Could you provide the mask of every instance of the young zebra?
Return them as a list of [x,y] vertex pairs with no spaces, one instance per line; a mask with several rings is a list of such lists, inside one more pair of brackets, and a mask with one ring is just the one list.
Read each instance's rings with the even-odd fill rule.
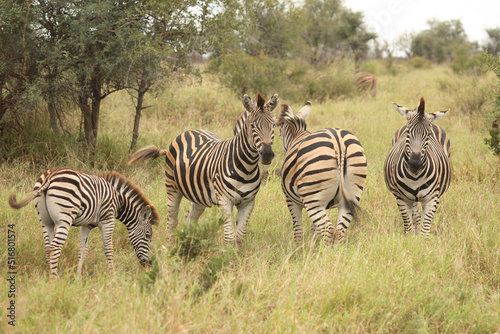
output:
[[421,220],[418,203],[420,202],[422,206],[423,223],[419,232],[423,235],[427,235],[430,230],[432,220],[439,203],[439,199],[449,187],[451,178],[450,147],[449,137],[443,129],[431,123],[438,120],[446,114],[449,110],[432,113],[425,113],[425,102],[423,96],[417,108],[411,110],[393,103],[394,108],[407,120],[407,124],[396,131],[393,140],[393,146],[385,161],[384,168],[384,176],[386,185],[396,198],[397,202],[404,224],[404,233],[414,233],[418,231]]
[[[154,159],[166,155],[165,180],[168,200],[168,210],[167,223],[171,237],[178,224],[178,215],[179,207],[182,197],[186,197],[192,203],[187,216],[187,220],[198,220],[205,208],[213,205],[222,206],[226,215],[224,226],[224,239],[226,243],[241,242],[245,235],[249,217],[253,209],[256,195],[259,189],[261,181],[259,167],[259,159],[265,165],[269,165],[274,157],[272,147],[274,136],[274,121],[269,108],[262,96],[258,93],[255,106],[246,94],[243,103],[248,112],[249,116],[240,132],[234,137],[226,140],[219,139],[214,133],[204,130],[192,130],[182,133],[173,141],[168,149],[164,150],[154,146],[148,146],[141,149],[132,156],[128,164],[148,158]],[[232,215],[233,205],[238,209],[236,232],[233,226]]]
[[20,209],[33,200],[41,223],[45,244],[45,255],[51,277],[57,275],[58,262],[62,248],[66,241],[70,226],[81,226],[81,243],[79,253],[77,274],[80,276],[84,260],[88,250],[87,244],[90,231],[98,226],[101,230],[109,271],[114,274],[112,235],[115,218],[123,222],[127,228],[130,241],[142,265],[149,264],[150,243],[152,239],[152,226],[160,220],[157,210],[147,199],[139,188],[117,172],[108,173],[101,177],[80,172],[68,168],[56,167],[44,172],[38,179],[30,196],[18,203],[14,194],[9,197],[9,205],[15,209]]
[[360,72],[355,75],[355,81],[354,83],[357,88],[362,90],[369,91],[373,98],[374,96],[375,98],[377,87],[377,80],[375,75],[371,73],[367,72]]
[[[342,243],[347,229],[353,218],[366,182],[367,170],[367,163],[364,151],[358,139],[351,132],[341,129],[334,129],[328,128],[312,133],[306,130],[306,119],[312,107],[308,101],[295,116],[290,107],[284,103],[277,123],[281,126],[280,130],[282,145],[285,155],[282,171],[281,184],[285,194],[288,208],[292,216],[293,222],[294,238],[297,244],[301,244],[303,239],[302,218],[302,208],[305,208],[313,223],[312,228],[314,234],[321,234],[327,244]],[[336,229],[327,216],[326,209],[338,207],[338,215]]]

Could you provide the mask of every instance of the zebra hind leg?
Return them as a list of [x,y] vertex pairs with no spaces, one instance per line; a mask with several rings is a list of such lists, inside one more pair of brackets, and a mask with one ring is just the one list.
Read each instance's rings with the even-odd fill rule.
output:
[[428,236],[430,232],[431,224],[433,218],[439,204],[439,198],[437,194],[435,194],[431,199],[422,205],[422,212],[423,220],[420,232],[420,234],[424,236]]
[[182,199],[182,195],[180,193],[170,190],[167,195],[168,199],[167,200],[168,211],[167,218],[167,226],[168,232],[167,239],[167,243],[173,242],[174,238],[174,231],[178,224],[178,219],[179,207]]
[[[302,206],[287,198],[287,206],[290,213],[292,217],[293,223],[293,235],[295,243],[300,246],[303,241],[303,233],[304,235],[302,224]],[[314,227],[313,238],[316,234],[316,227],[313,222],[311,229]]]
[[46,205],[45,198],[45,194],[40,194],[40,196],[34,199],[35,206],[40,222],[42,226],[42,230],[44,239],[45,255],[45,260],[48,268],[50,269],[50,252],[51,248],[50,245],[54,237],[54,223],[48,212]]
[[49,247],[49,272],[50,276],[49,279],[56,278],[58,277],[57,268],[58,270],[58,264],[61,253],[62,248],[67,240],[68,232],[71,225],[69,222],[63,221],[58,221],[55,225],[55,232],[54,237]]
[[325,244],[329,245],[333,244],[335,229],[326,212],[326,208],[324,207],[312,206],[314,207],[306,207],[306,210],[309,216],[312,221],[312,223],[316,225],[316,231],[323,236],[323,241],[324,239]]
[[414,226],[412,221],[413,211],[413,203],[409,203],[399,198],[397,198],[397,204],[401,215],[403,220],[404,228],[404,233],[407,234],[409,233],[414,234]]
[[415,233],[418,233],[419,229],[420,231],[421,217],[419,207],[419,202],[414,202],[413,207],[412,216],[413,214],[413,224]]
[[93,227],[89,225],[85,225],[80,228],[80,247],[78,256],[78,260],[77,275],[79,278],[81,275],[84,259],[86,258],[88,251],[88,241],[89,235]]
[[342,244],[345,238],[345,234],[354,216],[354,211],[353,213],[354,207],[350,208],[344,204],[339,204],[338,211],[338,218],[336,227],[335,231],[335,235],[334,244]]
[[191,203],[190,209],[186,215],[186,224],[187,224],[191,221],[195,221],[197,222],[204,211],[206,207],[205,206],[194,203]]

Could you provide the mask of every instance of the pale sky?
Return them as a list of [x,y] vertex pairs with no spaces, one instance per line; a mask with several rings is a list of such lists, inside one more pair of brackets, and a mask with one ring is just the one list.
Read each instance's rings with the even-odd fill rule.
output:
[[406,32],[418,32],[429,28],[427,24],[427,19],[436,19],[440,21],[445,21],[459,18],[470,41],[478,41],[480,46],[484,45],[488,37],[484,29],[500,27],[500,0],[475,0],[471,1],[461,0],[450,1],[432,0],[344,0],[344,6],[353,10],[364,12],[364,20],[369,30],[378,34],[380,40],[394,41],[397,37]]

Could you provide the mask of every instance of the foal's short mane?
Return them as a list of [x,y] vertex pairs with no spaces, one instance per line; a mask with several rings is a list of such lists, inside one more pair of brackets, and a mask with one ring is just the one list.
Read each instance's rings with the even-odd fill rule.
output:
[[151,204],[151,203],[144,194],[141,189],[137,186],[131,181],[116,171],[111,171],[113,172],[108,172],[103,175],[103,178],[109,182],[111,181],[115,181],[116,187],[119,191],[123,193],[128,192],[128,197],[137,197],[146,205],[150,206],[152,211],[153,218],[151,223],[154,225],[158,224],[159,220],[159,215],[158,211],[155,206]]

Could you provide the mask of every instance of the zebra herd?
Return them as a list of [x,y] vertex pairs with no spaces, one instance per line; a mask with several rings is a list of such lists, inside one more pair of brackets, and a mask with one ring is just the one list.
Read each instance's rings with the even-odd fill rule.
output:
[[[273,145],[275,126],[279,126],[284,159],[281,171],[281,184],[293,222],[293,236],[297,244],[303,243],[302,212],[304,207],[312,222],[312,235],[323,239],[326,244],[341,244],[344,240],[346,231],[355,216],[367,178],[367,160],[362,145],[355,135],[344,129],[328,128],[312,133],[306,130],[306,120],[312,108],[308,101],[295,115],[289,105],[283,104],[276,120],[271,114],[278,105],[278,95],[273,95],[267,103],[260,93],[253,101],[247,94],[243,98],[244,111],[234,126],[234,137],[223,141],[213,133],[205,130],[192,130],[184,132],[175,138],[167,150],[150,145],[139,150],[131,156],[129,163],[166,156],[165,181],[168,208],[167,223],[170,241],[178,224],[179,205],[184,196],[192,203],[185,219],[197,221],[206,207],[217,205],[225,212],[224,242],[238,244],[242,242],[261,182],[259,162],[268,166],[274,158]],[[159,221],[159,213],[138,187],[117,172],[96,176],[57,166],[46,171],[38,179],[31,195],[18,203],[14,194],[9,197],[9,205],[17,210],[33,200],[41,223],[45,242],[46,259],[51,276],[56,276],[59,256],[71,226],[81,226],[81,241],[77,272],[79,276],[86,255],[89,232],[95,227],[100,228],[110,272],[114,272],[112,248],[112,235],[115,218],[123,222],[127,229],[130,241],[142,265],[148,264],[152,237],[152,226]],[[429,234],[432,219],[442,194],[449,188],[451,174],[449,137],[443,129],[431,123],[445,115],[448,110],[427,114],[423,97],[417,107],[412,110],[392,103],[396,110],[407,119],[407,124],[396,131],[393,140],[393,146],[385,161],[384,168],[385,183],[396,199],[404,224],[404,233],[415,233],[419,228],[422,235]],[[328,219],[326,209],[338,207],[336,226]],[[233,206],[237,208],[236,229],[232,220]],[[422,220],[420,216],[419,202],[422,207]]]

